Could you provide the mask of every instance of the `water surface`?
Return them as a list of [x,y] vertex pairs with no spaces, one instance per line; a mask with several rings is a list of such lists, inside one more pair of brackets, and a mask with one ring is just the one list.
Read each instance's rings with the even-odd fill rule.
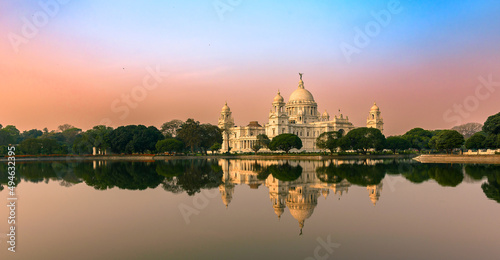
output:
[[[1,237],[0,259],[321,259],[447,259],[498,259],[500,202],[500,167],[492,165],[424,164],[409,161],[377,160],[353,161],[204,160],[200,159],[151,162],[67,162],[17,163],[18,176],[17,243],[16,253],[8,253],[5,235]],[[0,198],[7,204],[7,167],[3,164],[0,174]],[[1,206],[0,234],[8,233],[8,209]]]

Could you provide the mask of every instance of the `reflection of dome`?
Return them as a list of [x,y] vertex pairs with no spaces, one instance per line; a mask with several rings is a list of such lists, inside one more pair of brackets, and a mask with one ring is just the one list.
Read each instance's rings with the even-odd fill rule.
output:
[[288,205],[289,207],[290,212],[293,217],[300,222],[302,221],[302,222],[306,219],[307,219],[313,214],[314,210],[314,205],[302,204],[295,204],[291,205]]
[[222,109],[223,112],[229,112],[230,110],[230,109],[227,104],[227,102],[226,102]]
[[280,91],[278,89],[278,92],[274,99],[274,102],[284,102],[284,98],[280,95]]
[[274,210],[275,214],[278,216],[279,220],[281,216],[284,212],[284,209],[281,207],[274,207]]
[[228,206],[232,199],[232,195],[234,191],[234,186],[230,184],[228,185],[222,184],[219,186],[219,190],[221,194],[223,204],[228,208]]
[[374,104],[371,108],[371,110],[379,110],[379,108],[374,101]]
[[305,220],[309,218],[313,214],[315,206],[315,204],[292,203],[289,203],[288,205],[291,215],[299,222],[300,232],[299,236],[300,235],[302,234],[302,228],[303,230]]

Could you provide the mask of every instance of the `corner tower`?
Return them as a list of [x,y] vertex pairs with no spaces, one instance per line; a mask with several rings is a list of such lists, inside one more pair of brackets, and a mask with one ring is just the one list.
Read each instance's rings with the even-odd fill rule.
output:
[[379,107],[378,107],[375,102],[373,106],[372,106],[367,119],[367,127],[370,128],[374,128],[379,129],[383,134],[383,127],[384,123],[383,122],[383,118],[381,117],[381,113]]
[[223,138],[222,151],[224,152],[229,151],[229,143],[231,128],[234,127],[234,120],[232,117],[232,113],[226,102],[221,111],[218,123],[218,127],[223,131]]
[[288,120],[288,116],[285,110],[284,98],[280,94],[279,90],[273,101],[271,111],[270,109],[269,118],[268,129],[267,133],[268,137],[272,138],[287,131]]

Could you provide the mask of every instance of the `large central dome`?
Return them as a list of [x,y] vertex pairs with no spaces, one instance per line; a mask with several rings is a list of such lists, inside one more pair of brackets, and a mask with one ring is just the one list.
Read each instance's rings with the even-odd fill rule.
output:
[[304,84],[302,80],[301,81],[300,79],[298,88],[291,94],[288,102],[291,103],[311,103],[315,102],[313,96],[309,91],[304,88]]

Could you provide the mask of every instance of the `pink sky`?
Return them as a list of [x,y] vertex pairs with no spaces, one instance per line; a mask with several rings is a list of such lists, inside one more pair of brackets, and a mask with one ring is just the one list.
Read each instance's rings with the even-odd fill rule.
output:
[[[313,94],[321,112],[327,109],[331,116],[341,110],[356,127],[365,126],[368,113],[374,101],[379,105],[384,119],[386,136],[401,134],[414,127],[433,129],[451,128],[457,123],[484,122],[488,116],[498,113],[499,87],[495,87],[488,97],[480,101],[462,115],[452,111],[445,120],[445,112],[455,106],[474,99],[479,77],[492,75],[494,81],[500,81],[500,54],[494,37],[488,41],[482,38],[462,35],[459,41],[446,40],[444,36],[432,42],[411,38],[413,31],[406,28],[404,36],[398,32],[401,25],[395,20],[394,24],[378,36],[348,64],[337,44],[352,39],[352,25],[346,26],[350,36],[332,32],[327,38],[322,30],[311,36],[325,38],[319,45],[307,39],[299,40],[300,46],[275,43],[284,35],[259,39],[244,47],[236,38],[227,38],[238,44],[227,45],[225,37],[233,37],[226,30],[238,34],[236,27],[240,21],[224,22],[217,37],[179,32],[179,38],[161,37],[155,41],[143,37],[158,36],[154,32],[131,38],[137,42],[117,38],[124,36],[117,31],[103,39],[97,32],[104,29],[83,24],[89,28],[65,28],[65,22],[72,17],[62,12],[16,53],[8,40],[0,41],[0,88],[2,95],[0,106],[0,125],[16,125],[21,130],[50,128],[55,130],[58,125],[68,123],[85,130],[101,123],[106,117],[113,127],[130,124],[160,125],[168,120],[193,118],[199,121],[216,124],[221,108],[227,99],[237,125],[245,125],[255,120],[262,124],[266,123],[271,103],[279,88],[286,102],[290,94],[297,88],[298,72],[304,72],[305,87]],[[131,93],[136,86],[141,85],[148,66],[170,73],[155,89],[146,91],[146,97],[132,107],[128,105],[129,114],[125,117],[111,105],[124,106],[120,97]],[[37,10],[37,6],[26,10],[21,8],[0,20],[1,32],[18,32],[23,24],[17,15],[28,14]],[[425,33],[426,40],[434,40],[433,33]],[[456,32],[453,28],[445,32],[451,35]],[[438,47],[426,45],[444,43]],[[219,20],[210,22],[218,26]]]

